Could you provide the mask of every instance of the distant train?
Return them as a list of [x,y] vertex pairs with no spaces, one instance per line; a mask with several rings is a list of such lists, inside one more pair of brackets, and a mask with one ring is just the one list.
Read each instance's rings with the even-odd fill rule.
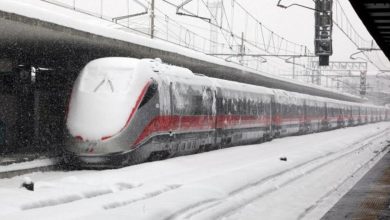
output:
[[347,102],[301,94],[219,79],[211,78],[193,73],[187,69],[165,64],[158,60],[111,57],[94,60],[87,64],[78,77],[74,85],[70,99],[67,115],[67,124],[68,136],[65,148],[66,161],[71,162],[77,161],[81,166],[92,167],[122,166],[160,158],[165,158],[239,145],[258,143],[280,137],[321,131],[382,121],[390,119],[390,109],[385,107]]

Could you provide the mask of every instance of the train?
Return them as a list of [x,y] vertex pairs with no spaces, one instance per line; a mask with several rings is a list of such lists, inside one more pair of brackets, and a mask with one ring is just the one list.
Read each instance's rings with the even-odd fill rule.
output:
[[86,167],[119,167],[143,162],[235,146],[259,143],[281,137],[311,133],[390,120],[390,109],[382,106],[349,102],[274,89],[204,76],[193,72],[188,69],[163,63],[160,59],[141,59],[121,57],[107,57],[90,61],[80,73],[75,82],[70,96],[66,117],[66,141],[64,149],[64,161]]

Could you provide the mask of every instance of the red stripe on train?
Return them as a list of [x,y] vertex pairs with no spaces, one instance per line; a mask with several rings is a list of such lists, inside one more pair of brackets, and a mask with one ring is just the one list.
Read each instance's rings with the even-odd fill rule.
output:
[[138,137],[134,143],[134,146],[138,144],[148,137],[154,133],[164,132],[168,132],[172,131],[177,132],[189,131],[193,130],[202,131],[202,130],[206,131],[218,128],[226,129],[237,128],[237,126],[246,126],[250,125],[255,126],[270,126],[271,122],[270,118],[251,116],[227,115],[212,116],[204,115],[178,116],[177,115],[173,116],[158,116],[151,121],[145,128]]
[[[220,115],[216,116],[198,115],[188,115],[184,116],[172,115],[167,115],[163,116],[158,116],[151,120],[138,137],[132,146],[136,146],[148,137],[155,133],[167,132],[179,132],[195,130],[200,131],[204,130],[205,131],[218,128],[221,129],[230,129],[241,128],[250,125],[250,127],[266,127],[271,125],[271,118],[267,117],[261,117],[244,115]],[[282,117],[277,115],[272,117],[272,123],[276,125],[280,125],[284,122],[291,122],[304,123],[304,117],[300,116],[296,117]],[[315,116],[310,118],[310,120],[316,119],[319,120],[325,120],[324,116],[315,117]]]

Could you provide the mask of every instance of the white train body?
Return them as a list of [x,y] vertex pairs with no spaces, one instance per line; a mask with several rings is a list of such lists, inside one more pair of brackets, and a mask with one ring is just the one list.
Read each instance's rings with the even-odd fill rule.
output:
[[258,86],[217,79],[195,74],[187,69],[165,64],[158,60],[111,57],[94,60],[87,64],[78,77],[74,85],[70,99],[67,120],[68,139],[65,148],[67,161],[76,161],[84,166],[119,166],[142,162],[146,160],[176,156],[237,145],[256,143],[281,136],[309,133],[385,120],[389,119],[389,109],[383,107],[339,101],[330,99],[266,88]]

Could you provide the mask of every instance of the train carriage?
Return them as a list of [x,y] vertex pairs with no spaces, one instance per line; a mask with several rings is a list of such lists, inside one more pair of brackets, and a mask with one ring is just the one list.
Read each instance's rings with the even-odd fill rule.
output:
[[355,126],[361,124],[359,123],[360,115],[360,110],[359,106],[354,104],[355,103],[350,103],[349,106],[350,110],[349,125],[350,126]]
[[190,154],[197,152],[244,144],[258,143],[278,137],[319,131],[389,119],[389,108],[340,101],[235,82],[207,77],[192,73],[189,69],[163,64],[160,60],[125,58],[103,58],[92,61],[85,66],[75,82],[70,99],[67,114],[67,126],[68,136],[65,148],[65,161],[72,163],[78,161],[81,166],[94,167],[120,166],[142,162],[149,159],[155,159]]
[[375,115],[374,111],[374,107],[373,106],[369,106],[368,109],[369,121],[370,123],[374,123],[375,122],[375,118],[374,113]]
[[367,124],[369,121],[369,116],[368,111],[369,113],[368,106],[361,106],[360,109],[361,124]]
[[380,107],[379,110],[380,108],[380,119],[378,120],[382,121],[385,121],[386,119],[386,111],[384,107]]
[[343,123],[343,118],[342,105],[339,103],[340,102],[327,100],[326,105],[326,117],[327,127],[326,125],[325,129],[334,129],[342,127]]
[[379,120],[379,112],[377,107],[373,107],[373,122],[378,122]]
[[342,113],[342,127],[344,127],[348,126],[350,114],[351,114],[350,110],[351,110],[348,104],[344,103],[341,103]]
[[285,136],[297,134],[304,133],[305,129],[304,102],[304,99],[300,96],[293,93],[289,93],[285,91],[279,90],[275,90],[274,103],[274,109],[273,122],[276,136]]
[[325,106],[325,102],[324,100],[320,98],[316,98],[311,96],[307,96],[304,101],[304,109],[305,125],[307,129],[306,131],[309,133],[313,132],[317,132],[321,131],[322,127],[322,123],[325,119],[325,114],[326,110]]
[[213,81],[206,77],[189,75],[190,76],[184,76],[183,75],[172,77],[170,84],[171,110],[170,116],[171,126],[170,133],[172,137],[170,143],[172,150],[176,154],[186,154],[197,151],[201,148],[203,150],[216,145],[215,140],[216,130],[215,126],[216,122],[216,95],[215,93],[216,89]]
[[271,137],[271,100],[273,96],[272,90],[265,88],[261,88],[251,85],[247,85],[229,81],[222,80],[218,80],[217,93],[217,121],[216,127],[218,131],[217,139],[221,146],[229,146],[248,143],[253,143],[272,138]]

